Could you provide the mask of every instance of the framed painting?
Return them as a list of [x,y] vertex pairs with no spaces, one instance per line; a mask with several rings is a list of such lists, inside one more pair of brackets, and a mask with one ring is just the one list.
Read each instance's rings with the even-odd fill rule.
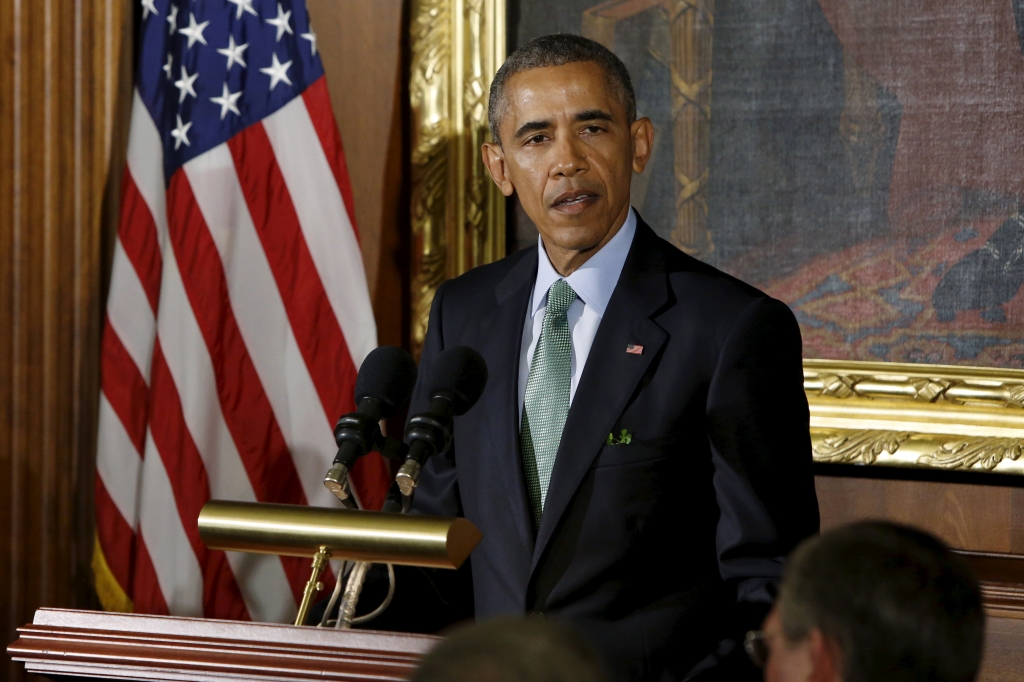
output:
[[633,179],[632,203],[656,231],[682,249],[762,289],[791,306],[801,326],[815,460],[827,463],[1024,474],[1024,127],[1024,6],[1007,0],[939,1],[924,4],[867,0],[768,0],[756,3],[685,0],[415,0],[411,10],[414,274],[413,342],[421,339],[433,291],[442,280],[535,242],[536,231],[522,212],[504,203],[479,162],[478,144],[486,138],[486,95],[491,77],[509,49],[545,33],[570,32],[588,36],[612,49],[630,69],[640,114],[652,119],[656,147],[647,171]]

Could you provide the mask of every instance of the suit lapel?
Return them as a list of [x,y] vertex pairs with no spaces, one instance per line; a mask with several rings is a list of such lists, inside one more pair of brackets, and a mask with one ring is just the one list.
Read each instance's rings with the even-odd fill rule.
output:
[[489,425],[488,434],[492,444],[493,464],[501,476],[512,519],[527,551],[532,551],[533,535],[518,442],[518,374],[524,321],[537,269],[537,250],[531,248],[531,253],[519,261],[495,288],[496,307],[481,320],[480,344],[478,350],[486,361],[489,374],[488,385],[481,399],[485,410],[482,423]]
[[[545,507],[535,544],[531,573],[536,567],[564,512],[640,380],[666,340],[668,334],[649,318],[669,301],[669,293],[664,254],[654,246],[658,238],[643,221],[638,221],[636,234],[620,277],[598,329],[575,394],[562,435],[546,498]],[[629,343],[643,345],[641,355],[625,353]]]

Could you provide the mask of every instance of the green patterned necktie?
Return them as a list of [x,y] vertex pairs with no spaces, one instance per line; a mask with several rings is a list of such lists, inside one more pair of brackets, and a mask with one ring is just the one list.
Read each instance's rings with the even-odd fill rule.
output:
[[571,340],[568,326],[567,311],[576,298],[576,293],[565,280],[560,279],[549,288],[545,315],[540,336],[535,348],[529,373],[521,421],[520,444],[534,527],[539,526],[553,466],[570,405],[571,377]]

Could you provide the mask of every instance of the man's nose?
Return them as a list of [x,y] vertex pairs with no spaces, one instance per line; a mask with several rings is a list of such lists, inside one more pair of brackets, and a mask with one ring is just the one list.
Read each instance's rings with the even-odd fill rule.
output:
[[553,152],[554,156],[551,172],[552,175],[572,176],[588,167],[585,151],[581,148],[581,144],[571,135],[556,138]]

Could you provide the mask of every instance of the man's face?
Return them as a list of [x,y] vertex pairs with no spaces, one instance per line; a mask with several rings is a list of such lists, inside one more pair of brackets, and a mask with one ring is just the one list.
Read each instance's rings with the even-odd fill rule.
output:
[[827,640],[819,629],[813,628],[805,639],[794,642],[790,641],[784,634],[777,606],[770,611],[763,625],[769,651],[768,658],[764,666],[764,682],[842,682],[838,649],[834,644]]
[[792,643],[787,640],[783,633],[780,619],[777,610],[773,608],[763,625],[769,650],[769,655],[764,667],[764,682],[806,682],[811,679],[812,667],[806,640],[801,642]]
[[534,69],[513,75],[506,84],[507,111],[500,123],[501,146],[485,144],[483,156],[496,183],[507,197],[517,190],[523,207],[541,233],[546,247],[578,252],[600,249],[623,223],[629,208],[629,191],[633,171],[642,172],[650,152],[653,130],[648,118],[628,124],[625,111],[600,66],[589,61]]

